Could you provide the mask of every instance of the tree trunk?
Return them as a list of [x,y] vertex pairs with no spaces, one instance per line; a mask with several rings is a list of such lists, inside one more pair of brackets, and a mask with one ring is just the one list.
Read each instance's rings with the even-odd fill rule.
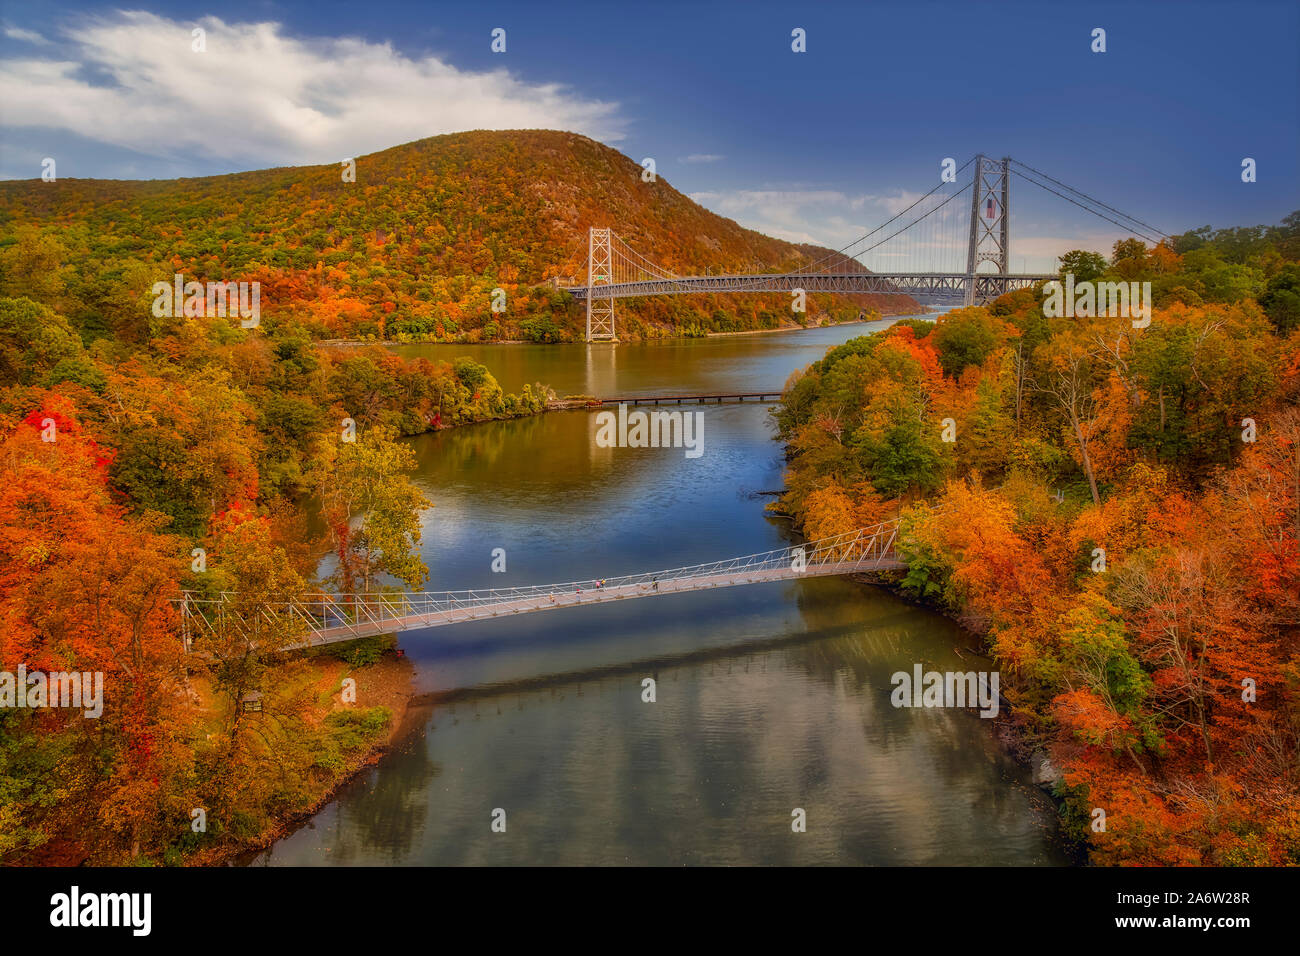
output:
[[1072,413],[1071,420],[1081,452],[1082,465],[1087,476],[1094,505],[1100,506],[1100,499],[1090,457],[1087,446],[1087,442],[1077,416]]
[[1020,432],[1024,380],[1023,343],[1017,346],[1016,369],[1016,387],[1015,410],[1016,434],[1019,438]]

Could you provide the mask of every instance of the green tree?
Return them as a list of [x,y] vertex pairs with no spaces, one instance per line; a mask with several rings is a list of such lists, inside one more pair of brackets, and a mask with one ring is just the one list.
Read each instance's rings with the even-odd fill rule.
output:
[[1113,246],[1112,264],[1118,264],[1127,260],[1135,260],[1140,263],[1145,261],[1147,254],[1147,249],[1145,244],[1141,239],[1129,238],[1116,241]]
[[1291,263],[1285,266],[1268,281],[1264,292],[1259,299],[1259,303],[1274,326],[1284,335],[1300,327],[1300,264]]
[[332,579],[342,593],[373,592],[379,576],[386,573],[415,588],[429,576],[417,548],[421,539],[419,513],[432,505],[408,479],[417,466],[411,446],[397,442],[393,430],[379,425],[356,435],[356,441],[348,442],[330,438],[323,442],[315,466],[315,482],[338,563]]
[[967,366],[981,366],[1001,342],[994,321],[984,309],[964,309],[954,311],[940,319],[930,336],[938,351],[940,364],[947,376],[956,378]]
[[85,352],[80,339],[65,318],[51,309],[28,298],[0,298],[0,385],[37,384],[56,367],[65,362],[85,362]]
[[857,443],[868,463],[868,471],[873,485],[881,493],[888,496],[896,496],[914,488],[926,491],[936,489],[942,480],[943,458],[937,447],[937,436],[937,430],[914,418],[904,418],[889,425],[879,439],[865,436]]
[[1094,280],[1104,274],[1109,267],[1104,255],[1084,250],[1072,250],[1061,256],[1059,274],[1063,279],[1068,274],[1074,274],[1075,283]]
[[68,249],[57,237],[32,227],[18,229],[17,241],[0,253],[0,294],[13,297],[25,296],[46,305],[57,306],[65,288],[65,276],[69,269],[63,264],[68,256]]

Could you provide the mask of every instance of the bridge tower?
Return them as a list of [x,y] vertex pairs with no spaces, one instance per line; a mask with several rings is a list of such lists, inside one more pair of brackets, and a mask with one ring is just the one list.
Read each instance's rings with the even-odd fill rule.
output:
[[597,286],[610,286],[613,282],[613,257],[611,229],[590,227],[589,232],[589,249],[586,306],[586,342],[601,340],[617,341],[615,330],[615,313],[613,296],[607,293],[597,300]]
[[986,297],[977,294],[977,269],[985,261],[994,263],[1000,275],[1008,274],[1010,257],[1009,242],[1009,157],[1004,157],[999,162],[978,154],[976,158],[973,184],[966,283],[965,305],[970,306],[984,301]]

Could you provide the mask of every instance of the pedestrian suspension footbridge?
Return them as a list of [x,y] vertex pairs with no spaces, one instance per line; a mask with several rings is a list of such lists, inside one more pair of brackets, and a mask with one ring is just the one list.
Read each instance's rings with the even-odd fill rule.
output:
[[240,637],[257,644],[260,635],[292,635],[287,649],[325,645],[360,638],[500,618],[514,615],[711,589],[859,572],[901,569],[905,567],[896,552],[898,519],[874,526],[770,551],[677,568],[597,579],[507,588],[433,592],[383,592],[363,594],[304,594],[280,600],[249,599],[231,591],[208,597],[187,590],[179,600],[186,650],[201,650],[204,642]]

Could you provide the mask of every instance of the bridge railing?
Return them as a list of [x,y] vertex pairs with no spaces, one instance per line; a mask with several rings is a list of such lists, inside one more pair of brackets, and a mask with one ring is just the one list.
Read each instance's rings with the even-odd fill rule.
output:
[[[1048,274],[958,273],[886,273],[862,272],[858,273],[804,273],[713,275],[622,281],[594,287],[600,297],[617,299],[670,294],[759,292],[784,292],[801,289],[807,292],[902,294],[927,297],[960,298],[965,296],[972,281],[978,295],[993,297],[1055,278]],[[590,287],[578,286],[565,289],[578,300],[584,300],[592,292]]]
[[483,616],[480,612],[507,614],[549,605],[581,603],[584,596],[605,599],[692,589],[710,583],[734,583],[732,579],[764,575],[775,578],[834,565],[838,571],[877,565],[893,560],[899,522],[894,521],[821,539],[723,560],[640,573],[529,586],[425,592],[379,592],[363,594],[308,593],[287,601],[259,603],[249,607],[234,592],[223,592],[212,598],[185,591],[180,601],[187,649],[198,635],[214,635],[232,628],[251,641],[270,627],[295,627],[303,631],[304,643],[311,644],[327,633],[333,640],[342,634],[373,635],[390,628],[419,626],[421,622],[443,623]]

